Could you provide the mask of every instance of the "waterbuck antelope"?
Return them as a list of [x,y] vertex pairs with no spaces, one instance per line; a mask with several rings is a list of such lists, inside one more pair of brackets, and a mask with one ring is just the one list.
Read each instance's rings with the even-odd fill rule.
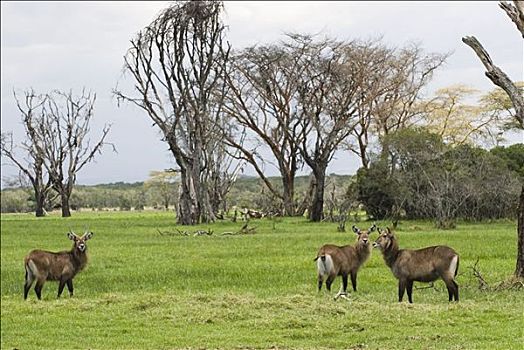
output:
[[320,248],[315,259],[317,263],[318,279],[318,288],[319,292],[326,277],[326,288],[330,292],[332,283],[337,276],[342,276],[342,288],[334,298],[336,299],[340,296],[346,297],[347,293],[348,276],[351,276],[353,290],[357,291],[357,275],[358,271],[365,261],[369,258],[371,251],[371,246],[369,243],[369,234],[375,230],[376,225],[371,226],[368,230],[359,230],[354,224],[352,228],[358,237],[355,246],[350,245],[342,246],[338,246],[330,244],[326,244]]
[[412,304],[412,290],[414,281],[425,282],[432,282],[440,278],[445,282],[449,296],[449,301],[455,300],[459,300],[458,286],[454,279],[457,274],[459,265],[459,255],[451,248],[443,245],[429,247],[416,250],[404,249],[399,249],[398,243],[396,238],[389,228],[385,230],[378,230],[379,236],[373,244],[374,248],[379,248],[382,252],[385,263],[391,270],[393,274],[399,281],[398,290],[399,302],[402,301],[405,290],[407,289],[408,300]]
[[59,285],[57,298],[59,298],[66,283],[71,297],[73,294],[73,278],[87,265],[87,248],[86,241],[92,237],[93,233],[88,231],[81,238],[71,231],[67,235],[69,239],[74,241],[73,248],[69,251],[53,252],[35,249],[31,251],[25,258],[25,274],[24,299],[27,299],[28,293],[34,281],[36,280],[36,284],[34,289],[38,299],[41,299],[41,293],[44,283],[48,280],[59,281]]

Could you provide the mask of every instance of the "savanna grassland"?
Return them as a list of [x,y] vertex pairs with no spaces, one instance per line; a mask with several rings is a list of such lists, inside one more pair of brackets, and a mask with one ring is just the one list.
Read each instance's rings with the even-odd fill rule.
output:
[[[479,258],[477,267],[492,288],[509,278],[514,270],[516,247],[516,223],[511,221],[473,224],[460,222],[455,230],[438,231],[428,222],[401,222],[397,231],[401,247],[411,248],[440,244],[451,245],[461,256],[458,283],[460,287],[460,303],[450,303],[443,282],[435,282],[435,288],[414,289],[414,304],[397,303],[397,283],[376,250],[358,276],[358,292],[350,294],[350,300],[332,300],[341,283],[338,278],[332,292],[317,292],[314,258],[317,250],[324,243],[346,244],[356,241],[353,232],[340,233],[332,223],[310,223],[301,218],[251,220],[250,225],[256,227],[256,234],[221,236],[222,232],[238,230],[243,223],[221,222],[181,230],[213,229],[214,235],[207,236],[160,235],[158,231],[175,232],[173,213],[132,212],[97,213],[80,212],[67,219],[52,215],[38,220],[29,214],[1,214],[1,349],[176,349],[181,348],[332,349],[522,349],[524,342],[524,291],[514,289],[480,290],[471,268]],[[32,289],[27,301],[23,301],[24,257],[33,247],[56,251],[70,248],[71,243],[65,235],[70,228],[79,234],[87,227],[95,234],[88,243],[90,259],[89,266],[74,279],[75,295],[70,299],[66,288],[61,299],[56,300],[57,282],[46,282],[42,301],[38,301]],[[356,223],[361,229],[370,226],[369,222]],[[428,286],[420,283],[416,288]]]

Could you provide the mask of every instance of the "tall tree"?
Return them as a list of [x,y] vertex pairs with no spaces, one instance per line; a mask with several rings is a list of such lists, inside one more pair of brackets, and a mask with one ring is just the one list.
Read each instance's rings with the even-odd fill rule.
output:
[[[461,39],[465,44],[471,47],[484,66],[486,70],[485,74],[493,83],[503,89],[511,99],[514,110],[513,116],[517,123],[519,129],[524,130],[524,97],[518,87],[507,75],[504,71],[494,64],[491,58],[480,42],[473,36],[466,36]],[[518,238],[517,257],[515,273],[516,277],[524,278],[524,183],[521,189],[519,205],[519,209],[517,230]],[[515,24],[524,39],[524,1],[513,1],[513,4],[502,0],[499,5],[506,13]]]
[[[307,43],[295,46],[284,40],[279,43],[265,46],[254,46],[243,50],[233,57],[233,64],[227,78],[229,91],[223,109],[235,122],[238,128],[232,133],[227,133],[226,142],[240,151],[240,157],[252,166],[273,196],[282,202],[285,215],[292,216],[296,214],[297,206],[295,202],[295,175],[302,163],[298,149],[301,136],[298,128],[299,118],[297,114],[297,95],[299,78],[305,71],[303,56],[307,50]],[[269,161],[258,152],[259,146],[266,147],[275,160],[275,164],[281,174],[282,190],[273,185],[264,173],[264,168]],[[247,143],[239,141],[248,137]]]
[[326,170],[340,144],[350,133],[356,125],[356,101],[362,93],[361,89],[364,78],[357,64],[351,64],[351,57],[352,43],[341,42],[327,38],[318,40],[309,35],[292,35],[296,47],[307,47],[302,63],[305,68],[304,73],[299,77],[298,102],[300,118],[298,128],[300,136],[299,150],[303,159],[312,170],[314,178],[313,194],[309,211],[309,218],[313,221],[320,221],[323,217],[323,210]]
[[[45,129],[43,122],[42,108],[46,101],[46,95],[37,95],[33,90],[29,90],[24,93],[24,98],[22,102],[14,92],[14,96],[17,106],[21,114],[22,124],[28,137],[16,147],[13,141],[13,136],[11,132],[2,132],[1,137],[1,151],[2,155],[11,161],[19,170],[22,176],[28,178],[33,189],[35,200],[35,216],[40,217],[45,216],[44,205],[49,194],[52,189],[52,183],[51,179],[48,175],[44,163],[45,159],[43,150],[42,139],[38,134],[39,130]],[[18,147],[24,154],[23,156],[16,152]]]
[[152,23],[137,34],[131,41],[131,47],[125,56],[124,70],[133,76],[135,95],[125,93],[117,89],[113,92],[121,100],[130,102],[143,109],[160,130],[172,153],[180,170],[181,182],[177,211],[177,221],[181,224],[188,225],[211,221],[215,219],[205,181],[206,159],[210,159],[206,152],[214,152],[216,141],[221,139],[216,133],[215,121],[220,112],[221,100],[224,90],[222,80],[229,54],[229,45],[224,41],[225,29],[220,17],[223,7],[222,1],[177,1],[162,12]]

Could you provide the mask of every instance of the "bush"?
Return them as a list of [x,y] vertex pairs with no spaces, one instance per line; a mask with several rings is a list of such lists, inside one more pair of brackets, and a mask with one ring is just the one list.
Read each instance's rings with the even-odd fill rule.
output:
[[390,136],[384,140],[384,147],[387,151],[381,160],[371,163],[369,169],[360,169],[357,178],[357,186],[360,200],[373,218],[379,220],[391,218],[397,221],[401,214],[409,218],[433,218],[439,228],[454,228],[456,218],[477,220],[515,217],[518,204],[518,195],[520,186],[519,175],[524,159],[522,146],[514,146],[510,149],[499,149],[489,152],[481,148],[468,145],[451,146],[444,144],[441,138],[422,129],[407,129]]
[[27,212],[31,211],[31,203],[28,199],[28,195],[26,191],[22,189],[7,189],[0,192],[1,212],[4,213],[18,213]]

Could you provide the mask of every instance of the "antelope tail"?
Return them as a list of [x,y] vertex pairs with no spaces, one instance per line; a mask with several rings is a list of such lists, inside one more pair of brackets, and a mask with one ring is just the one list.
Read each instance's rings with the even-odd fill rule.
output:
[[25,279],[26,281],[31,280],[37,275],[37,268],[33,260],[30,259],[26,261],[25,268]]
[[448,273],[451,275],[456,276],[458,272],[459,262],[459,257],[458,255],[454,255],[451,259],[450,264],[448,269]]
[[332,271],[333,267],[333,261],[330,255],[322,255],[317,257],[316,262],[317,260],[317,266],[318,274],[323,276],[328,274]]

